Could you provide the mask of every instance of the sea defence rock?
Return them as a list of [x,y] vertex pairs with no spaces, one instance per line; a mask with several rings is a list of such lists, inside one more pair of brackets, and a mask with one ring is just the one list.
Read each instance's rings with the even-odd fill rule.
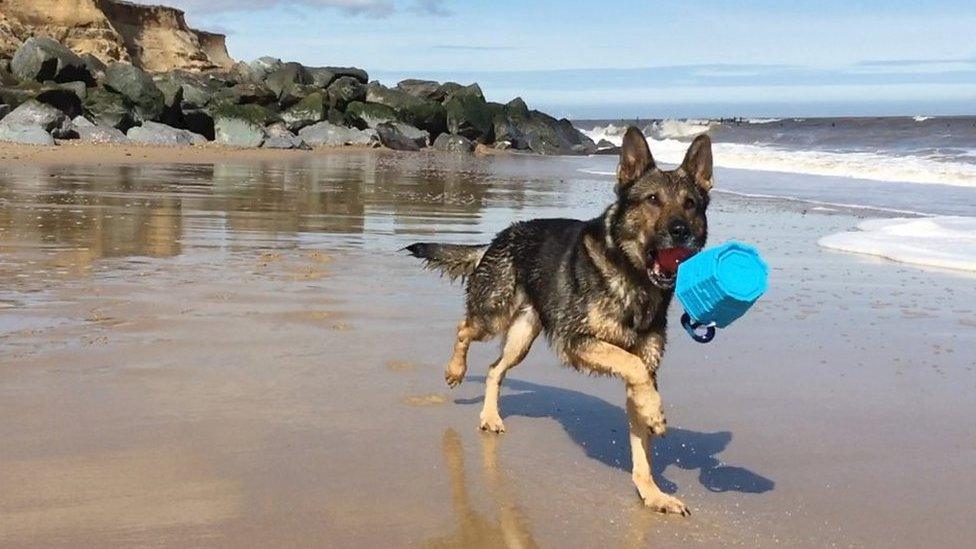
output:
[[59,138],[66,137],[70,134],[71,130],[68,117],[61,111],[47,104],[31,99],[22,104],[11,112],[0,121],[0,125],[9,128],[23,128],[36,127],[40,128],[45,132]]
[[474,148],[474,142],[462,136],[448,134],[444,133],[437,137],[433,144],[434,149],[444,152],[452,152],[456,153],[467,152],[471,152]]
[[46,37],[29,37],[17,50],[10,63],[12,73],[17,76],[20,80],[41,82],[52,81],[60,83],[78,81],[90,86],[94,83],[94,79],[83,59],[56,41]]
[[84,103],[84,113],[98,123],[118,129],[122,131],[126,131],[137,123],[133,114],[134,106],[124,95],[99,88],[95,88],[88,91]]
[[56,144],[54,138],[40,126],[29,126],[7,125],[0,123],[0,141],[33,145],[52,146]]
[[145,121],[158,119],[162,115],[165,108],[165,97],[152,78],[142,70],[130,64],[117,62],[109,65],[106,70],[103,82],[106,89],[120,94],[130,101],[135,107],[135,118]]
[[304,142],[313,147],[340,147],[346,145],[361,145],[374,146],[379,144],[379,137],[376,131],[371,129],[361,130],[340,126],[325,121],[302,129],[298,135]]
[[245,119],[240,118],[218,117],[215,120],[215,141],[220,144],[237,147],[250,148],[256,148],[261,146],[264,142],[266,135],[263,127]]
[[360,80],[352,76],[341,76],[332,82],[327,89],[328,104],[332,108],[344,111],[351,102],[357,101],[361,102],[366,100],[367,93],[366,88]]
[[129,140],[136,143],[156,145],[178,146],[181,145],[196,145],[206,143],[207,139],[198,134],[195,134],[187,130],[179,129],[163,124],[154,122],[146,122],[141,126],[130,128],[126,135]]
[[287,110],[281,113],[281,118],[289,130],[296,131],[326,119],[328,112],[327,100],[325,96],[322,92],[315,92],[310,94]]
[[354,125],[361,128],[374,128],[383,123],[398,121],[395,111],[388,106],[377,103],[366,103],[357,101],[349,104],[346,110],[346,118]]
[[[39,0],[31,5],[53,10],[40,21],[22,0],[0,0],[0,40],[8,36],[17,43],[12,60],[0,58],[0,104],[15,109],[30,101],[51,107],[78,124],[49,131],[55,139],[70,138],[81,130],[84,139],[104,141],[120,139],[119,132],[128,132],[134,141],[152,143],[194,143],[204,139],[235,146],[279,148],[298,148],[305,144],[337,146],[346,144],[371,145],[382,143],[391,148],[418,151],[436,142],[440,150],[462,151],[481,145],[483,151],[512,148],[546,154],[593,154],[600,148],[569,123],[530,109],[519,97],[505,104],[487,101],[479,85],[404,79],[393,88],[369,81],[366,71],[352,67],[307,67],[267,56],[246,64],[221,57],[222,36],[201,34],[187,28],[181,11],[170,8],[121,3],[117,0]],[[89,26],[77,31],[108,30],[122,38],[130,61],[106,60],[91,52],[73,51],[49,37],[21,36],[32,29],[56,27],[68,20]],[[175,65],[183,68],[154,73],[143,55],[155,55],[156,68]],[[201,57],[191,45],[202,38],[211,52]],[[19,131],[18,135],[38,142],[37,132]],[[81,121],[80,115],[100,129],[98,135]],[[9,5],[20,19],[10,18]],[[222,62],[207,64],[219,57]],[[93,9],[103,9],[98,17]]]
[[116,128],[102,124],[97,124],[83,117],[79,116],[72,120],[73,127],[80,141],[91,143],[123,143],[128,141],[126,135]]
[[308,149],[310,148],[301,137],[297,136],[287,129],[284,123],[276,123],[265,128],[266,137],[262,145],[263,148],[276,149]]
[[429,145],[429,133],[425,131],[401,122],[387,122],[377,125],[376,131],[383,146],[394,150],[417,151]]
[[437,136],[447,130],[447,114],[444,106],[435,101],[420,97],[399,89],[391,89],[374,82],[368,86],[366,98],[369,102],[387,106],[393,110],[398,120],[426,131],[433,136]]
[[494,141],[494,110],[489,107],[480,88],[476,83],[466,87],[455,90],[444,103],[446,114],[447,129],[450,133],[463,136],[469,139],[483,143],[488,143]]

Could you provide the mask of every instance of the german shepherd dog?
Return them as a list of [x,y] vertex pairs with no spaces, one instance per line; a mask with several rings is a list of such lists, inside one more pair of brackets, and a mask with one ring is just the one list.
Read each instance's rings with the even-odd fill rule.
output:
[[451,277],[466,279],[466,313],[458,328],[452,357],[446,367],[445,379],[452,388],[463,382],[467,369],[467,352],[472,341],[485,341],[500,335],[504,338],[501,355],[488,369],[480,429],[501,434],[505,430],[498,408],[499,388],[507,372],[523,360],[537,336],[544,331],[554,352],[565,363],[583,372],[616,376],[625,381],[634,482],[645,505],[660,512],[687,515],[691,512],[681,501],[661,491],[654,481],[649,461],[651,436],[666,434],[666,421],[655,377],[665,348],[667,308],[672,300],[678,262],[703,248],[707,235],[706,213],[713,176],[710,138],[702,134],[692,142],[680,167],[669,172],[657,168],[643,134],[633,126],[625,133],[617,174],[616,199],[599,217],[587,221],[568,219],[542,219],[513,223],[486,245],[413,244],[405,249]]

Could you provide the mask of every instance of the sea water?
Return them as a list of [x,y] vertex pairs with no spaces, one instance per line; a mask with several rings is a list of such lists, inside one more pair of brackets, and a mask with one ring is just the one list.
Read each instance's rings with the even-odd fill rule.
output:
[[[910,117],[852,118],[782,118],[715,120],[704,119],[612,121],[608,120],[576,121],[576,125],[594,141],[620,145],[627,126],[636,125],[648,139],[655,161],[666,166],[680,163],[691,140],[705,132],[712,138],[714,162],[718,173],[717,191],[743,196],[781,198],[809,202],[811,209],[856,208],[868,215],[904,217],[866,222],[844,234],[826,236],[819,242],[825,248],[868,254],[920,265],[976,271],[976,116],[944,117],[919,115]],[[616,157],[593,156],[578,171],[594,176],[613,177]]]

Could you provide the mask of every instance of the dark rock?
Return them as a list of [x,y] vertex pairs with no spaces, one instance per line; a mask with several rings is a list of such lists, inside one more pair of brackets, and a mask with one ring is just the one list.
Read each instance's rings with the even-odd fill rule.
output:
[[12,108],[8,105],[4,104],[0,104],[0,120],[1,120],[11,112]]
[[246,64],[247,75],[253,82],[264,81],[268,75],[282,67],[285,64],[279,59],[265,56]]
[[447,129],[450,133],[463,136],[472,140],[487,143],[494,141],[494,117],[496,110],[489,106],[477,84],[455,90],[444,103],[447,119]]
[[412,95],[402,90],[388,88],[374,81],[367,88],[367,100],[373,103],[384,105],[393,109],[397,119],[401,121],[426,131],[433,136],[439,135],[447,130],[447,116],[444,106],[434,101]]
[[82,114],[83,110],[83,104],[76,91],[66,87],[54,87],[39,91],[35,98],[39,102],[49,105],[64,113],[69,117],[74,117]]
[[524,100],[520,97],[516,97],[510,101],[505,106],[506,114],[511,117],[516,118],[527,118],[531,115],[528,107]]
[[309,77],[311,85],[322,90],[326,89],[338,76],[331,70],[325,67],[306,67],[305,70]]
[[349,104],[346,109],[346,116],[352,124],[360,128],[374,128],[380,124],[398,120],[394,111],[390,106],[377,103],[365,103],[356,101]]
[[376,131],[383,146],[394,150],[417,151],[429,145],[429,133],[407,124],[400,122],[387,122],[377,126]]
[[115,62],[107,67],[103,82],[104,87],[110,91],[114,91],[126,97],[135,107],[134,115],[137,120],[145,121],[158,120],[163,113],[165,108],[164,96],[151,77],[145,72],[131,64]]
[[276,115],[268,109],[259,105],[249,104],[245,105],[219,105],[209,110],[215,121],[218,118],[235,118],[249,121],[257,126],[263,127],[273,122],[278,121]]
[[425,99],[431,99],[439,101],[443,100],[444,96],[437,97],[441,91],[441,84],[437,81],[414,79],[406,79],[398,83],[396,87],[400,90],[413,96]]
[[82,58],[75,54],[70,50],[51,38],[34,36],[24,41],[15,54],[10,63],[11,70],[20,80],[41,82],[48,81],[60,82],[82,81],[89,85],[94,84],[94,78]]
[[66,138],[72,134],[70,120],[65,113],[49,105],[40,102],[32,98],[20,105],[1,120],[0,125],[8,127],[38,127],[51,134],[56,138]]
[[224,145],[248,148],[253,148],[260,147],[265,139],[265,133],[263,127],[243,118],[233,118],[218,116],[214,118],[215,128],[215,142]]
[[579,131],[566,119],[558,120],[544,113],[537,111],[530,111],[530,116],[526,119],[517,121],[519,130],[525,135],[525,147],[539,154],[547,155],[592,154],[597,150],[596,144],[590,139]]
[[185,126],[185,122],[182,108],[183,98],[183,88],[181,84],[172,80],[158,80],[157,86],[163,94],[164,100],[164,109],[159,118],[160,121],[168,125],[181,128]]
[[80,116],[71,121],[80,141],[92,143],[123,143],[129,141],[124,133],[113,127],[104,125],[96,124]]
[[[34,82],[27,82],[13,86],[0,87],[0,103],[9,104],[13,109],[32,99],[53,106],[72,116],[79,114],[82,102],[79,97],[77,87],[72,84],[61,84],[51,83],[41,84]],[[87,94],[82,91],[82,97]]]
[[335,78],[350,77],[355,79],[365,85],[368,81],[368,75],[365,70],[353,67],[323,67],[323,69],[330,71],[335,75]]
[[300,63],[286,63],[268,74],[265,80],[265,84],[275,95],[279,103],[283,106],[290,106],[308,94],[303,92],[304,87],[312,83],[312,79]]
[[444,133],[437,137],[433,144],[434,148],[440,151],[449,152],[471,152],[474,147],[474,143],[470,140],[462,136],[455,135]]
[[376,131],[371,129],[361,130],[336,125],[326,121],[302,129],[298,135],[304,142],[313,147],[320,146],[337,147],[347,145],[364,145],[375,146],[379,144],[379,138]]
[[362,102],[366,100],[366,88],[361,81],[354,77],[350,76],[340,76],[327,88],[327,95],[329,106],[341,110],[345,110],[349,103],[356,101]]
[[127,136],[129,140],[136,143],[158,145],[166,145],[170,146],[203,144],[207,141],[203,136],[191,132],[187,130],[178,129],[164,124],[149,121],[140,126],[138,126],[128,129]]
[[309,149],[310,147],[299,137],[294,134],[282,123],[276,123],[265,128],[266,137],[262,146],[263,148],[276,149]]
[[92,76],[96,78],[100,75],[104,75],[107,65],[97,57],[90,53],[83,53],[80,57]]
[[433,99],[443,103],[448,98],[457,91],[465,88],[461,85],[455,82],[446,82],[440,85],[440,86],[431,99]]
[[209,104],[226,104],[237,105],[252,104],[268,106],[277,103],[277,96],[267,86],[262,83],[240,83],[230,87],[224,88],[215,92]]
[[322,92],[316,92],[309,95],[287,110],[281,113],[281,119],[290,131],[297,131],[306,126],[325,120],[328,113],[327,99]]
[[0,141],[10,142],[24,144],[51,146],[56,144],[54,138],[40,126],[5,125],[0,122]]
[[86,114],[97,123],[116,128],[122,131],[126,131],[133,126],[136,122],[132,114],[133,104],[123,95],[98,88],[94,88],[87,93],[83,106]]
[[184,125],[186,129],[194,133],[204,136],[207,140],[212,141],[215,139],[215,125],[213,117],[210,112],[204,109],[188,110],[183,112]]

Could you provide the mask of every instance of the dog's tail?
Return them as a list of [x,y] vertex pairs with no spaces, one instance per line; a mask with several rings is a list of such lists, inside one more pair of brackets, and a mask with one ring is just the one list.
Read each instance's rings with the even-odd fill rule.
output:
[[480,245],[462,245],[431,243],[415,243],[403,249],[415,257],[423,259],[426,268],[439,270],[453,280],[470,276],[475,270],[488,248],[488,244]]

